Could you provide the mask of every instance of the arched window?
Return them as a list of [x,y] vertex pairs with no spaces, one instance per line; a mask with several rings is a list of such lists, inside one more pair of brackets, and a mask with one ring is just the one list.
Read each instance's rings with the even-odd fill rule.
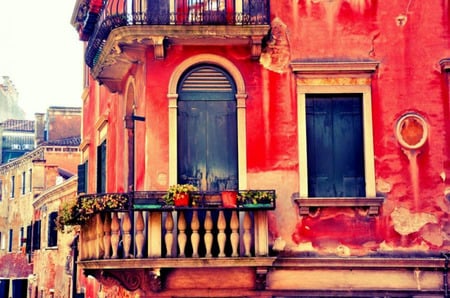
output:
[[216,191],[226,189],[238,189],[238,163],[237,122],[236,87],[230,75],[219,67],[211,65],[198,65],[186,70],[181,77],[178,84],[177,147],[178,183],[191,183],[196,185],[202,190]]

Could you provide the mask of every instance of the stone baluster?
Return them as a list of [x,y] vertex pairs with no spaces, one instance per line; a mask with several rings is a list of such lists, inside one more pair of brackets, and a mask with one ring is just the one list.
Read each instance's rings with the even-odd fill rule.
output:
[[129,215],[126,211],[123,215],[122,223],[123,237],[122,242],[123,240],[123,254],[124,258],[130,258],[131,254],[130,255],[131,243],[131,237],[132,239],[131,233],[131,229],[132,225],[131,224],[131,220]]
[[237,213],[237,211],[232,211],[232,216],[230,221],[231,235],[230,237],[232,249],[232,257],[238,257],[239,255],[238,251],[239,243],[239,235],[238,231],[239,227],[239,221]]
[[96,246],[95,253],[95,259],[99,259],[103,258],[104,254],[104,247],[103,238],[104,234],[103,227],[103,223],[101,218],[101,214],[97,213],[94,218],[96,234],[95,237],[95,248]]
[[109,212],[105,214],[105,218],[103,224],[103,229],[104,235],[103,234],[104,253],[104,259],[108,259],[110,258],[111,250],[111,212],[110,214]]
[[200,239],[200,237],[198,232],[200,225],[199,219],[198,216],[198,211],[193,211],[192,219],[191,223],[191,227],[192,231],[191,238],[192,249],[193,249],[192,257],[196,258],[200,256],[198,254],[198,250]]
[[174,222],[172,214],[172,212],[167,212],[165,223],[165,227],[166,231],[165,237],[166,251],[167,251],[166,256],[168,257],[172,257],[172,249],[174,238],[173,232],[174,226]]
[[89,256],[88,247],[89,240],[88,235],[88,226],[89,225],[85,224],[81,226],[80,239],[81,246],[80,257],[81,260],[86,260],[88,257]]
[[207,209],[204,223],[205,233],[204,237],[206,252],[206,257],[212,257],[211,248],[212,250],[213,236],[211,230],[212,232],[213,223],[210,210],[208,210]]
[[144,245],[145,241],[144,230],[144,222],[143,213],[142,211],[138,211],[137,213],[135,225],[136,232],[135,239],[136,244],[137,258],[143,258]]
[[244,251],[244,255],[248,257],[252,256],[251,255],[251,242],[252,238],[251,233],[251,227],[252,225],[250,216],[249,212],[245,212],[244,214],[243,225],[244,231],[243,235]]
[[112,254],[111,258],[115,259],[118,258],[118,250],[120,234],[120,224],[118,216],[116,212],[115,211],[112,215],[111,226],[111,242]]
[[223,210],[220,210],[219,213],[217,224],[218,232],[217,239],[219,248],[219,252],[218,257],[225,257],[225,250],[226,236],[225,232],[226,226],[226,221]]
[[187,239],[187,237],[185,232],[187,225],[183,210],[180,213],[179,211],[178,222],[178,236],[179,256],[181,257],[185,257],[185,250]]
[[89,240],[88,244],[89,246],[88,253],[89,251],[88,259],[93,259],[95,255],[96,249],[96,235],[95,218],[93,217],[89,219],[88,226],[89,224],[88,233]]

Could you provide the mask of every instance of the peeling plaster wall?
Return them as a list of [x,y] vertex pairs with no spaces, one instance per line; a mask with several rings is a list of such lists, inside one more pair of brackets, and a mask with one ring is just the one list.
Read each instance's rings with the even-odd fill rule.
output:
[[[155,60],[151,47],[146,53],[144,64],[140,64],[122,80],[133,78],[136,83],[136,114],[152,120],[137,124],[136,139],[139,145],[136,149],[136,189],[162,190],[167,188],[168,166],[168,109],[167,88],[174,69],[187,58],[200,54],[215,54],[230,60],[239,70],[244,78],[247,95],[246,104],[248,187],[274,187],[278,194],[277,208],[270,216],[271,243],[283,243],[286,251],[313,251],[320,254],[361,255],[387,251],[424,251],[432,253],[448,250],[449,204],[443,195],[445,185],[442,176],[446,132],[444,123],[442,74],[438,62],[448,56],[449,27],[445,4],[430,1],[322,0],[300,0],[295,1],[271,1],[271,29],[258,62],[251,61],[249,48],[245,46],[172,45],[167,49],[165,60]],[[298,150],[296,80],[289,65],[293,60],[316,61],[355,61],[368,59],[381,62],[372,79],[372,106],[375,173],[378,194],[386,197],[379,216],[371,217],[351,208],[325,208],[313,216],[300,216],[293,200],[299,191],[299,177],[306,173],[299,173]],[[108,116],[108,149],[108,190],[123,190],[123,160],[118,159],[124,149],[120,118],[114,119],[115,115],[123,115],[124,94],[110,94],[106,89],[91,81],[88,98],[84,100],[84,112],[83,138],[93,145],[89,148],[89,173],[95,173],[95,148],[98,144],[98,133],[91,123],[92,119]],[[429,127],[429,140],[414,160],[409,159],[399,145],[394,132],[397,119],[408,111],[417,112],[425,118]],[[95,192],[95,180],[89,179],[89,192]],[[417,177],[411,173],[413,165],[417,170]],[[418,194],[412,187],[417,182]]]

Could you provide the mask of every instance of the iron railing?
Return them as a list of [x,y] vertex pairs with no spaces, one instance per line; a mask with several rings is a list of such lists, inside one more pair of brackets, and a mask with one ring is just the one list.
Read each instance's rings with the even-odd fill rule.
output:
[[221,25],[237,26],[254,25],[267,25],[269,22],[269,0],[250,0],[240,1],[242,7],[236,7],[236,2],[221,0],[188,0],[182,1],[168,0],[164,1],[144,0],[111,0],[105,1],[105,5],[99,15],[86,15],[85,27],[90,27],[93,32],[86,32],[89,36],[89,41],[85,56],[86,64],[92,68],[97,63],[98,57],[102,50],[106,40],[113,29],[125,26],[140,25],[168,25],[175,26],[210,25],[214,26]]

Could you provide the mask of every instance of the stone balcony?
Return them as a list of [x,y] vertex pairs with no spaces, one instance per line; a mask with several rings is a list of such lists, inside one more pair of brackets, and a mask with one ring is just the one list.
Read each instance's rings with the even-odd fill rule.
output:
[[[146,284],[155,292],[161,289],[161,270],[172,268],[212,268],[243,267],[255,269],[256,285],[264,286],[266,272],[274,260],[269,254],[268,223],[267,213],[275,208],[275,203],[260,205],[239,205],[230,208],[222,206],[219,193],[198,193],[195,206],[182,207],[168,206],[161,202],[164,192],[146,192],[130,193],[130,204],[124,209],[98,212],[81,226],[79,245],[79,265],[85,272],[104,282],[115,280],[130,290],[141,288]],[[141,280],[138,284],[130,283],[130,275],[132,281]]]

